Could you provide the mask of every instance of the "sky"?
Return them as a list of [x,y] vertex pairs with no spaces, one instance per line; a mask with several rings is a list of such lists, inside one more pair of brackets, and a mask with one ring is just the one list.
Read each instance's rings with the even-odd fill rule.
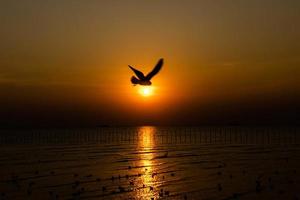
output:
[[[0,127],[35,126],[70,126],[125,125],[214,125],[247,124],[300,124],[298,115],[300,106],[300,1],[296,0],[222,0],[218,1],[204,0],[153,0],[149,1],[129,0],[69,1],[65,0],[39,1],[0,0]],[[131,65],[146,73],[152,70],[159,58],[164,58],[164,65],[160,73],[152,79],[152,94],[146,97],[140,94],[141,86],[134,86],[129,82],[133,73],[127,66]]]

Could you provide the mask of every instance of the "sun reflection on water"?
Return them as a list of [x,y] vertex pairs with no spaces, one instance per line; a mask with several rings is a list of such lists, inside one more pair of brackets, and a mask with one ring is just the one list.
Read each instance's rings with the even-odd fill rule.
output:
[[151,197],[156,199],[158,196],[157,192],[155,190],[155,181],[156,177],[152,175],[155,173],[155,164],[153,159],[154,157],[153,150],[155,147],[155,140],[154,140],[156,132],[156,128],[154,127],[144,126],[146,127],[140,127],[138,131],[139,133],[138,148],[140,155],[140,166],[144,166],[140,169],[142,170],[144,175],[141,177],[142,185],[145,189],[141,191],[142,192],[138,194],[139,198],[146,198]]

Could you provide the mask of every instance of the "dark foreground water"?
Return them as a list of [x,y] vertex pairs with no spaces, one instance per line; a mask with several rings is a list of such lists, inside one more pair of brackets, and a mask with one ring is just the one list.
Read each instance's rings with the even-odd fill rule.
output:
[[0,131],[0,199],[292,199],[300,199],[300,134],[298,128],[216,128],[212,127],[204,128],[134,127],[136,128],[109,128],[70,130]]

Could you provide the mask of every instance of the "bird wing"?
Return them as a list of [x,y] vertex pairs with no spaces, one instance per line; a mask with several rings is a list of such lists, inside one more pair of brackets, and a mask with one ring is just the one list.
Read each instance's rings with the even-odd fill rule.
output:
[[163,59],[160,59],[152,71],[148,74],[147,73],[146,79],[149,80],[159,72],[163,64]]
[[143,79],[145,79],[145,77],[143,73],[137,70],[129,65],[128,65],[131,70],[133,70],[133,71],[136,75],[138,78],[142,80]]

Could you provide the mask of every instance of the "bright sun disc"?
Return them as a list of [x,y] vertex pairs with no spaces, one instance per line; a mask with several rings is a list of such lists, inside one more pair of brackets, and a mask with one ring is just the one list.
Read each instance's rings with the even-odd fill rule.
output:
[[146,97],[151,95],[152,93],[153,92],[151,87],[141,87],[139,90],[139,92],[141,95]]

